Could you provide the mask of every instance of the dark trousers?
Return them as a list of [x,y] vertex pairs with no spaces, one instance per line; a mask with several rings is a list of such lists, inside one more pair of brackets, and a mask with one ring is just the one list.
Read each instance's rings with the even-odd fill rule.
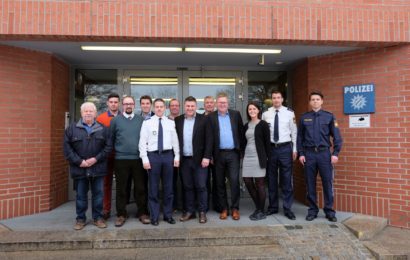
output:
[[138,209],[137,214],[138,217],[142,215],[148,214],[147,205],[147,176],[146,172],[143,168],[141,159],[128,160],[126,159],[116,159],[115,162],[116,189],[116,202],[117,216],[127,216],[126,206],[127,202],[126,189],[129,177],[130,175],[134,184],[134,196],[136,203]]
[[208,178],[207,182],[208,198],[208,210],[209,208],[209,204],[212,200],[213,211],[214,210],[217,212],[221,212],[221,207],[219,204],[217,193],[216,173],[215,166],[214,164],[210,164],[208,168]]
[[314,152],[316,151],[305,151],[305,158],[306,160],[304,170],[307,189],[307,197],[309,205],[308,214],[311,215],[317,215],[319,210],[317,203],[316,185],[317,173],[319,172],[321,179],[323,188],[324,200],[324,211],[326,215],[331,217],[335,216],[335,212],[333,209],[334,196],[333,191],[333,167],[331,163],[331,155],[329,150]]
[[228,178],[230,183],[231,197],[231,209],[239,209],[240,189],[239,181],[240,159],[239,153],[235,151],[220,151],[219,155],[215,162],[217,190],[218,198],[219,203],[221,207],[221,210],[225,210],[229,209],[229,204],[228,204],[226,187],[225,180],[226,176]]
[[290,211],[293,203],[293,181],[292,168],[293,164],[292,151],[292,146],[290,142],[288,145],[277,147],[272,146],[271,151],[271,156],[269,162],[267,174],[268,180],[269,204],[268,209],[277,211],[279,207],[279,188],[278,177],[279,177],[283,198],[283,208],[285,212]]
[[191,213],[195,213],[195,196],[198,201],[198,212],[206,212],[208,203],[207,200],[208,198],[207,189],[208,169],[196,164],[192,158],[193,157],[182,157],[181,164],[181,172],[184,186],[185,194],[185,200],[186,208],[187,212]]
[[168,151],[160,154],[155,152],[148,152],[148,157],[151,167],[148,171],[148,185],[149,189],[148,196],[148,202],[150,213],[151,222],[158,221],[159,217],[160,208],[159,197],[159,186],[160,180],[162,181],[163,201],[163,205],[164,219],[168,219],[172,217],[173,199],[173,163],[174,157],[172,151]]
[[112,187],[114,168],[114,158],[108,158],[107,161],[107,174],[104,178],[104,188],[103,207],[103,214],[110,213],[111,209],[112,195]]
[[179,209],[183,211],[186,211],[185,198],[184,199],[185,196],[183,180],[180,170],[180,168],[174,166],[173,171],[173,194],[174,192],[173,207],[175,209]]

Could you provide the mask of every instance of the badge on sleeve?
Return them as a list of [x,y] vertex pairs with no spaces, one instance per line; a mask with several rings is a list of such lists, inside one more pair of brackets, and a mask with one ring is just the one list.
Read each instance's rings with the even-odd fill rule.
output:
[[337,129],[338,128],[338,124],[336,118],[334,121],[334,125]]

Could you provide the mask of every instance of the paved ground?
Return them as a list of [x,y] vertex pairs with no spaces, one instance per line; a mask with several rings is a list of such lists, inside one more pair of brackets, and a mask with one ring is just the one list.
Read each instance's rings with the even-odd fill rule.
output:
[[[198,226],[205,227],[251,226],[265,226],[305,224],[330,223],[326,218],[322,211],[319,213],[318,218],[311,222],[305,221],[305,217],[307,213],[307,207],[299,203],[294,203],[293,210],[297,218],[295,222],[286,218],[281,211],[277,214],[269,216],[265,220],[257,221],[250,221],[249,216],[254,210],[252,202],[248,199],[242,199],[240,208],[241,218],[238,222],[229,218],[225,221],[220,221],[218,213],[211,211],[207,214],[208,220],[207,224],[199,224],[197,219],[192,220],[183,223],[178,221],[181,214],[180,212],[175,213],[174,217],[178,224],[172,225],[160,221],[159,227],[155,227],[151,225],[142,225],[136,218],[136,205],[128,205],[128,214],[131,216],[121,229],[141,228],[144,229],[169,228],[194,227]],[[0,221],[1,224],[14,231],[25,231],[64,230],[71,230],[75,222],[75,203],[71,201],[49,212],[43,213]],[[342,212],[337,212],[337,216],[339,223],[353,215],[352,213]],[[119,229],[114,227],[115,217],[111,217],[108,223],[108,230],[115,229]],[[97,230],[98,228],[90,224],[85,227],[86,230]],[[87,213],[88,219],[90,219],[90,208]]]

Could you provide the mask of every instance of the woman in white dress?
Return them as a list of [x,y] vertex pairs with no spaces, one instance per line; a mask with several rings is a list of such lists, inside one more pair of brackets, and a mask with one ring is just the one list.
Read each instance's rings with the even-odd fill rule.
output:
[[270,134],[269,125],[265,121],[261,120],[261,111],[260,107],[257,103],[251,102],[247,105],[247,113],[248,123],[245,123],[243,140],[244,144],[244,155],[242,172],[242,176],[248,191],[255,205],[256,209],[250,216],[250,220],[258,220],[265,219],[266,217],[264,210],[266,196],[265,185],[265,177],[267,164],[270,153]]

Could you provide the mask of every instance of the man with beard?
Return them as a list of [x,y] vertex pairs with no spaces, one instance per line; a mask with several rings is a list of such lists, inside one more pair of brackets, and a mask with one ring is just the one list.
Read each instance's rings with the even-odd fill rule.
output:
[[[106,221],[110,217],[111,213],[112,190],[112,186],[114,166],[114,151],[108,156],[107,163],[107,174],[104,178],[104,188],[103,211],[103,217]],[[103,125],[108,128],[110,127],[110,123],[113,118],[118,115],[120,98],[117,93],[111,93],[108,97],[106,102],[108,109],[107,111],[101,114],[97,118],[97,122]]]
[[123,109],[123,113],[115,118],[111,121],[111,131],[115,152],[115,165],[116,187],[116,200],[117,218],[115,224],[116,228],[122,226],[125,222],[128,216],[126,209],[126,189],[129,176],[132,178],[134,185],[134,196],[138,209],[137,216],[143,224],[149,224],[150,222],[148,215],[147,202],[147,175],[142,166],[142,162],[140,158],[138,147],[140,136],[140,132],[143,120],[141,116],[134,114],[135,103],[134,98],[130,96],[125,96],[122,101]]

